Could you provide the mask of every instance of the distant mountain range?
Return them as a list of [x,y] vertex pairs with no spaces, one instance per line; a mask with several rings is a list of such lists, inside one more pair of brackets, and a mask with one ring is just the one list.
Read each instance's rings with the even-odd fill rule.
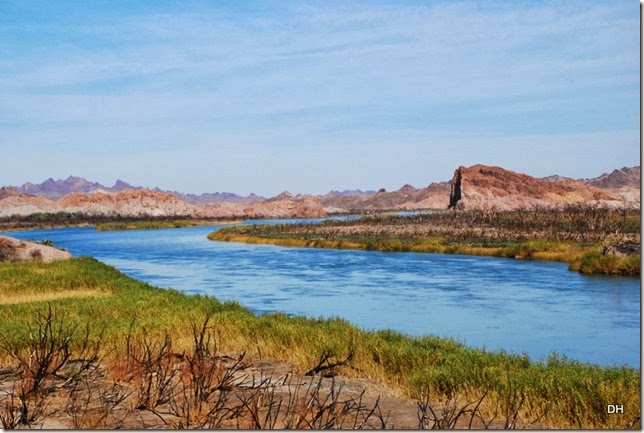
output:
[[91,182],[81,177],[70,176],[64,180],[56,180],[50,178],[39,184],[28,183],[16,188],[20,191],[26,194],[38,196],[54,200],[58,199],[65,195],[73,193],[90,193],[102,191],[103,192],[117,192],[129,189],[138,189],[141,187],[135,187],[121,180],[117,180],[113,187],[108,187],[96,182]]
[[[113,186],[109,187],[96,182],[89,181],[82,177],[69,176],[66,180],[61,179],[57,180],[50,178],[39,184],[28,183],[16,188],[20,191],[26,194],[47,198],[51,200],[57,200],[66,195],[74,193],[79,193],[90,194],[98,192],[102,192],[113,193],[131,189],[148,189],[140,186],[134,186],[122,180],[117,180]],[[233,203],[249,203],[263,201],[265,198],[252,194],[245,197],[232,193],[225,192],[221,193],[189,194],[172,191],[164,191],[156,187],[151,190],[158,192],[170,192],[187,203],[196,205],[203,204],[228,202]]]
[[640,188],[641,181],[640,166],[634,167],[626,167],[612,171],[614,172],[603,174],[596,178],[588,179],[582,179],[581,182],[600,188],[618,188],[629,187]]
[[560,206],[567,203],[594,202],[610,205],[640,205],[640,167],[624,167],[591,179],[576,180],[556,175],[538,178],[497,167],[476,165],[469,167],[458,167],[450,181],[432,183],[423,189],[407,184],[395,191],[388,192],[384,188],[377,191],[350,190],[329,192],[323,195],[293,195],[286,191],[272,198],[266,198],[253,194],[244,197],[233,193],[188,194],[134,186],[119,179],[110,187],[78,177],[71,176],[64,180],[48,179],[39,184],[27,183],[19,187],[0,187],[0,216],[23,215],[39,212],[79,212],[98,214],[213,217],[236,218],[263,217],[309,217],[360,211],[440,209],[451,207],[459,209],[489,208],[502,209],[514,209],[538,206]]

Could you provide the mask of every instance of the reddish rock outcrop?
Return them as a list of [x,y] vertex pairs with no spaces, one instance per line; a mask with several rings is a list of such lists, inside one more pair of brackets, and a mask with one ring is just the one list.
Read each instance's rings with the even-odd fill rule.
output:
[[[0,217],[31,214],[41,212],[79,212],[96,215],[149,216],[190,216],[200,218],[222,217],[227,218],[253,218],[321,217],[331,213],[362,211],[442,209],[449,207],[460,209],[494,209],[507,210],[539,206],[554,207],[570,203],[593,202],[617,206],[627,205],[640,206],[640,167],[625,167],[592,179],[575,180],[556,175],[539,179],[497,167],[477,165],[470,167],[459,167],[450,182],[433,183],[423,189],[407,184],[395,191],[388,192],[383,188],[378,191],[334,191],[320,196],[300,195],[294,196],[286,191],[270,199],[265,199],[254,194],[244,197],[229,193],[192,195],[133,187],[125,181],[117,181],[113,187],[104,187],[97,183],[71,176],[64,181],[50,179],[38,185],[26,184],[19,188],[8,187],[0,188]],[[55,201],[39,196],[26,195],[25,190],[32,194],[58,196],[65,191],[76,191]]]
[[27,195],[23,193],[17,188],[13,187],[12,187],[1,187],[0,190],[0,200],[4,199],[8,197],[23,197]]
[[0,199],[0,217],[9,217],[15,215],[30,215],[36,213],[54,213],[63,211],[65,210],[55,202],[51,200],[41,197],[22,195],[16,195],[14,196],[10,196]]
[[209,205],[204,207],[197,212],[198,217],[253,218],[301,218],[322,217],[328,215],[319,200],[312,196],[304,196],[294,197],[283,193],[272,199],[261,202],[248,204],[236,204],[230,203]]
[[172,194],[152,191],[147,189],[126,190],[111,194],[103,192],[99,192],[92,194],[84,194],[76,193],[64,196],[56,202],[68,212],[80,212],[88,214],[117,214],[127,216],[163,216],[192,215],[195,211],[195,207],[185,203]]
[[509,210],[537,207],[558,207],[568,204],[584,202],[589,203],[598,203],[604,205],[624,205],[624,198],[611,192],[579,181],[560,178],[555,181],[541,179],[501,168],[479,164],[469,167],[459,167],[455,172],[451,182],[451,187],[449,207],[459,209],[486,209]]
[[64,196],[55,202],[42,197],[28,196],[19,193],[15,195],[7,193],[5,198],[0,200],[0,216],[25,215],[42,212],[54,213],[59,212],[82,213],[90,215],[112,215],[145,217],[150,216],[173,216],[207,218],[248,218],[252,217],[263,218],[321,217],[327,214],[319,200],[312,196],[294,196],[284,193],[272,199],[252,203],[223,203],[203,206],[188,204],[171,193],[154,191],[147,189],[133,189],[114,193],[96,192],[91,194],[75,193]]

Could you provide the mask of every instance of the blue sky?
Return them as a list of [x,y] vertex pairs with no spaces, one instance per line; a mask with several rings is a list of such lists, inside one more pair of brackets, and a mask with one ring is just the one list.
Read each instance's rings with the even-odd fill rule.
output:
[[274,195],[286,189],[294,193],[325,193],[332,189],[397,189],[407,182],[417,187],[449,179],[458,165],[491,164],[537,176],[593,177],[620,167],[640,164],[639,101],[639,2],[625,1],[292,1],[53,1],[4,0],[0,2],[0,146],[4,161],[0,185],[14,185],[76,175],[111,185],[118,177],[135,184],[196,193],[222,191]]

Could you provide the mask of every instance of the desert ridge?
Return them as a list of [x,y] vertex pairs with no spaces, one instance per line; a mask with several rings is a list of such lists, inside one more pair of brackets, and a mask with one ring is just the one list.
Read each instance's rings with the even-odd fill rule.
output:
[[[594,179],[584,181],[552,176],[548,179],[537,178],[498,167],[487,166],[478,164],[470,167],[458,167],[451,181],[450,206],[459,209],[483,209],[506,210],[528,209],[538,207],[559,208],[568,204],[577,204],[582,203],[612,206],[639,204],[639,168],[615,170],[611,175],[601,175],[605,181],[596,183]],[[628,171],[631,177],[623,178],[624,171]],[[632,181],[636,174],[637,184]],[[624,182],[619,182],[620,177]]]
[[499,167],[478,164],[470,167],[457,167],[451,180],[432,183],[423,189],[407,184],[395,191],[388,192],[383,188],[377,191],[332,191],[323,195],[292,195],[286,191],[272,198],[264,198],[254,194],[244,197],[232,193],[186,194],[132,186],[128,183],[120,180],[111,188],[73,176],[63,181],[50,179],[38,185],[29,183],[19,187],[0,187],[0,217],[62,212],[131,217],[250,218],[300,218],[323,217],[330,214],[369,211],[441,209],[478,209],[511,210],[540,207],[560,208],[569,204],[587,203],[615,207],[640,207],[640,167],[621,168],[594,178],[576,180],[556,175],[543,178],[538,178]]

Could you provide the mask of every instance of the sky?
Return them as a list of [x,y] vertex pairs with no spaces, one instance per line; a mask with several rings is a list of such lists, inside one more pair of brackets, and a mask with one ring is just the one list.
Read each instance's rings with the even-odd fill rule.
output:
[[111,186],[118,178],[133,184],[191,193],[226,192],[272,196],[284,191],[318,194],[345,189],[397,189],[407,183],[420,187],[451,178],[456,167],[484,163],[540,177],[555,174],[577,178],[595,177],[618,167],[640,165],[640,90],[639,3],[630,0],[484,1],[173,1],[97,0],[93,1],[1,0],[0,5],[0,152],[3,160],[0,185],[14,185],[76,175]]

